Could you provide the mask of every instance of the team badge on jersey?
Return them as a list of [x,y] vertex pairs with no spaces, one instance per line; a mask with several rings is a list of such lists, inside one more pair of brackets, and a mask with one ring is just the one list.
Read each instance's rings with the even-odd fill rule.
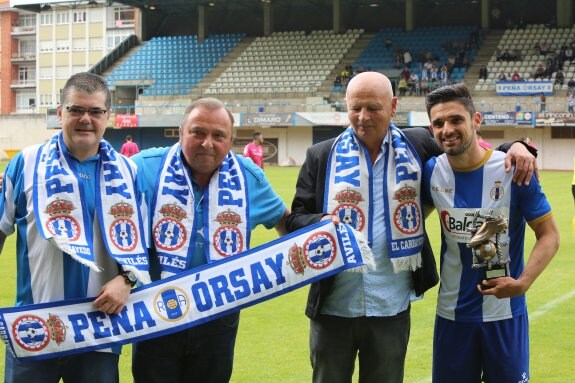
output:
[[116,218],[110,225],[110,236],[114,245],[119,249],[125,251],[132,251],[137,245],[138,241],[136,225],[134,223],[131,218],[134,213],[134,209],[129,203],[121,202],[112,206],[109,213]]
[[501,181],[495,181],[494,184],[495,184],[493,188],[491,189],[490,194],[490,198],[495,201],[498,201],[502,199],[505,193]]
[[164,217],[156,225],[153,230],[153,238],[157,248],[170,251],[176,250],[183,246],[187,237],[186,230],[181,221],[187,216],[186,212],[180,207],[175,204],[166,204],[161,207],[160,212]]
[[240,253],[243,249],[243,237],[241,232],[237,226],[242,223],[240,215],[228,209],[228,210],[217,215],[215,220],[220,223],[220,227],[215,232],[213,236],[213,245],[217,252],[224,257],[231,256]]
[[190,300],[185,291],[177,287],[171,286],[160,291],[154,298],[154,309],[157,314],[166,321],[177,321],[184,317],[188,313],[190,306]]
[[415,234],[419,229],[421,219],[418,206],[416,201],[417,197],[417,192],[415,188],[404,186],[395,193],[394,199],[398,200],[400,203],[397,207],[394,213],[394,223],[398,230],[405,234]]
[[339,191],[334,198],[338,201],[338,206],[333,210],[332,214],[338,216],[341,222],[345,223],[351,226],[355,229],[359,231],[363,229],[365,221],[365,217],[363,212],[357,204],[363,200],[362,196],[358,191],[348,188],[345,190]]
[[46,221],[45,225],[47,229],[53,236],[67,239],[70,241],[75,241],[80,237],[81,229],[76,219],[70,215],[71,211],[75,209],[73,203],[69,201],[57,198],[46,207],[45,213],[49,214],[50,218]]
[[40,317],[33,315],[24,315],[16,319],[12,326],[12,331],[14,338],[19,346],[28,351],[37,351],[41,350],[47,346],[50,340],[49,332],[47,323]]
[[313,269],[323,269],[327,267],[335,260],[336,254],[335,240],[329,233],[323,232],[317,232],[305,241],[303,249],[304,258],[307,265]]
[[54,341],[59,345],[65,340],[66,336],[66,327],[64,323],[58,316],[51,314],[50,313],[47,322],[48,327],[50,336],[50,339]]

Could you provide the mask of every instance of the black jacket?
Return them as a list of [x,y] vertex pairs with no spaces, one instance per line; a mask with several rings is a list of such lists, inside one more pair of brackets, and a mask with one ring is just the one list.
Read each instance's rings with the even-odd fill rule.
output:
[[[314,145],[307,150],[306,159],[300,171],[296,187],[296,193],[292,205],[292,212],[287,220],[287,228],[289,233],[319,221],[322,217],[329,213],[323,211],[325,182],[327,170],[327,160],[335,138]],[[422,252],[422,267],[412,273],[415,294],[420,295],[438,283],[439,279],[432,249],[426,234]],[[417,152],[422,164],[432,157],[442,154],[441,150],[436,144],[428,130],[421,128],[408,128],[403,131]],[[306,310],[306,315],[312,319],[316,318],[325,299],[329,294],[335,277],[329,277],[313,283],[310,288]]]

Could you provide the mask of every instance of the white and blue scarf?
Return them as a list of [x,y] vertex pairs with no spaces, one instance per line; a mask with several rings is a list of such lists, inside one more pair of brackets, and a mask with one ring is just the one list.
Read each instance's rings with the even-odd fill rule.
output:
[[201,266],[136,289],[130,295],[126,305],[120,313],[108,315],[95,309],[92,298],[39,304],[0,309],[0,338],[17,358],[32,360],[64,356],[152,338],[181,331],[267,300],[345,270],[363,269],[372,252],[359,234],[349,226],[342,224],[336,226],[330,221],[322,221],[268,243],[221,261]]
[[[196,228],[202,224],[204,240],[207,244],[205,257],[209,263],[236,255],[249,248],[250,232],[247,189],[243,166],[238,158],[231,152],[225,157],[219,168],[212,176],[208,187],[203,193],[203,198],[199,201],[194,200],[192,181],[191,175],[182,158],[180,143],[171,147],[164,157],[156,185],[152,205],[152,238],[157,251],[163,278],[188,270],[194,251]],[[195,212],[199,203],[203,203],[203,209],[209,214],[204,214],[204,222],[194,222]]]
[[[61,132],[51,138],[49,142],[39,147],[34,175],[33,192],[34,213],[39,233],[77,261],[96,271],[102,271],[95,261],[94,247],[93,228],[93,217],[89,214],[86,204],[86,195],[73,162],[65,148]],[[102,139],[99,145],[99,156],[96,181],[96,213],[105,245],[108,252],[124,270],[131,271],[144,283],[149,283],[147,250],[143,242],[143,219],[136,200],[133,175],[134,171],[127,159],[115,152],[111,145]]]
[[388,255],[396,272],[407,270],[414,270],[421,267],[421,251],[424,238],[424,217],[421,205],[421,165],[419,157],[409,141],[400,130],[391,123],[384,145],[384,155],[385,177],[381,180],[374,180],[372,165],[365,147],[356,137],[351,127],[341,134],[333,144],[328,161],[324,200],[324,211],[339,216],[340,220],[363,233],[371,244],[373,240],[373,182],[383,182],[384,198],[384,206],[386,217],[386,235],[388,247]]

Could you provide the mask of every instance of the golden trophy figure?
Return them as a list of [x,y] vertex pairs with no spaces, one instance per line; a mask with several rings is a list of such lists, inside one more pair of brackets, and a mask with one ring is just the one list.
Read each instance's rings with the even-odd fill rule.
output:
[[[481,214],[479,209],[474,212],[465,213],[468,216],[473,216],[472,226],[468,230],[471,234],[471,238],[467,246],[471,248],[473,256],[472,268],[485,269],[485,279],[496,278],[508,275],[507,265],[510,261],[509,257],[502,254],[501,248],[507,244],[502,243],[500,236],[508,227],[508,219],[501,214],[494,217],[492,209],[485,215]],[[483,220],[482,224],[478,225],[479,219]]]

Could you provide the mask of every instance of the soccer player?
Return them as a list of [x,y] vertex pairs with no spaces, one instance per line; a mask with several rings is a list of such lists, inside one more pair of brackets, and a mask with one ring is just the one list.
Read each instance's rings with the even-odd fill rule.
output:
[[[528,319],[525,294],[554,256],[559,246],[559,232],[548,202],[535,176],[522,187],[512,181],[511,174],[504,171],[504,154],[478,146],[476,132],[480,128],[481,116],[475,109],[469,91],[463,83],[440,88],[426,95],[426,107],[431,122],[430,129],[445,154],[430,160],[424,166],[423,188],[424,202],[433,204],[439,213],[442,233],[440,284],[434,338],[433,361],[433,383],[455,382],[460,383],[485,381],[491,383],[529,381],[529,350]],[[502,263],[501,277],[488,278],[486,268],[474,268],[475,249],[467,247],[478,240],[493,250],[497,242],[502,259],[509,259],[509,263]],[[524,235],[526,222],[532,228],[537,240],[524,266]],[[501,217],[498,225],[480,227],[474,235],[473,214]]]
[[264,151],[262,145],[264,141],[262,133],[258,132],[253,133],[253,138],[251,143],[249,143],[244,147],[243,156],[249,158],[259,167],[263,170],[263,159]]

